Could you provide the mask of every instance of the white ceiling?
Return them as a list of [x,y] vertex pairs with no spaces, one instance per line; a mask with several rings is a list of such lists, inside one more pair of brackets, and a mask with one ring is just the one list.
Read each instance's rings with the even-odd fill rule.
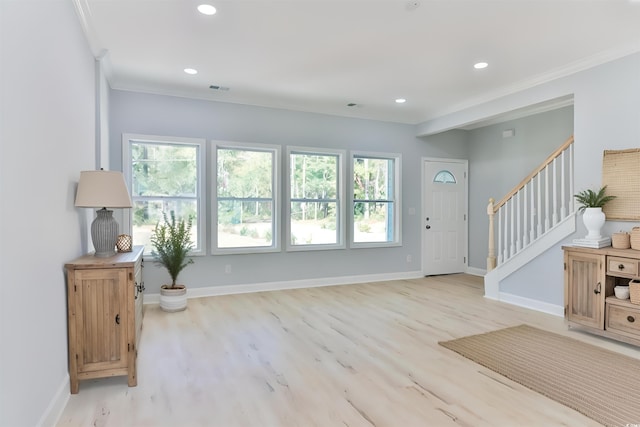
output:
[[[104,55],[105,70],[112,88],[338,115],[414,124],[635,52],[640,52],[640,0],[226,0],[73,0],[95,56]],[[210,3],[218,9],[214,16],[201,15],[195,8],[202,3]],[[489,63],[488,69],[476,70],[472,65],[481,60]],[[196,68],[198,75],[186,75],[183,68]],[[227,91],[209,89],[210,84],[226,87]],[[406,98],[406,104],[395,104],[395,98]]]

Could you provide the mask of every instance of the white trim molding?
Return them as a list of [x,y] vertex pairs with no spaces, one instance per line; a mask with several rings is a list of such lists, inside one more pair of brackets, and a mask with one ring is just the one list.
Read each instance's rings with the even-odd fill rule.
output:
[[[404,272],[366,275],[333,277],[297,280],[282,282],[271,282],[246,284],[215,286],[188,288],[187,293],[187,299],[195,298],[247,293],[296,289],[353,284],[374,282],[415,279],[424,277],[421,271]],[[159,294],[146,294],[144,298],[144,304],[159,304]]]

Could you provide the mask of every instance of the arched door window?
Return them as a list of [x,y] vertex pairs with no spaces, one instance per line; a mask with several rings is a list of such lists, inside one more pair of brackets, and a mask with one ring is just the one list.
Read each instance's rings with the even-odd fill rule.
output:
[[437,173],[436,174],[433,180],[434,183],[450,184],[454,184],[457,182],[454,175],[450,172],[446,170],[442,170]]

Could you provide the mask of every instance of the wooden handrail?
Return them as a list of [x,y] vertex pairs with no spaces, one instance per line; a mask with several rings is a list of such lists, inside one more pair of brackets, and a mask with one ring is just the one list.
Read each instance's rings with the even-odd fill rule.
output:
[[501,206],[502,206],[512,197],[519,191],[534,177],[546,167],[561,153],[569,146],[574,142],[574,136],[572,135],[558,148],[544,161],[525,178],[516,186],[503,197],[498,203],[493,205],[493,209],[494,213],[497,213]]

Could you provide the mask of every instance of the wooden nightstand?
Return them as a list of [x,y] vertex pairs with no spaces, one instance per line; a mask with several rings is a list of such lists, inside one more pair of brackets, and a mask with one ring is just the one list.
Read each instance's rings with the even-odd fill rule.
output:
[[136,362],[138,344],[142,326],[144,285],[142,279],[142,262],[143,246],[135,246],[131,252],[119,253],[109,258],[98,258],[91,254],[83,256],[66,264],[68,303],[68,333],[70,388],[72,394],[78,393],[80,380],[123,375],[128,375],[128,386],[137,386]]

